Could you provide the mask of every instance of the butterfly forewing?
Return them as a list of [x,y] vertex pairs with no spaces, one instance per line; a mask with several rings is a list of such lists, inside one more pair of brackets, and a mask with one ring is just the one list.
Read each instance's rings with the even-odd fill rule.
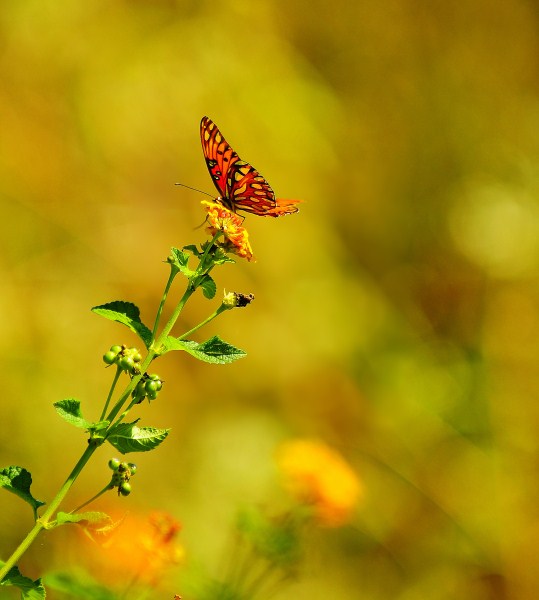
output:
[[242,160],[226,141],[215,124],[207,117],[203,117],[201,124],[201,138],[203,151],[209,172],[220,195],[219,201],[227,207],[235,212],[239,210],[261,216],[270,216],[275,217],[298,212],[297,201],[276,199],[272,188],[262,175],[250,164]]
[[201,139],[203,151],[208,169],[219,194],[223,199],[226,195],[226,185],[228,173],[231,166],[240,159],[238,156],[226,141],[215,124],[207,117],[203,117],[201,124]]

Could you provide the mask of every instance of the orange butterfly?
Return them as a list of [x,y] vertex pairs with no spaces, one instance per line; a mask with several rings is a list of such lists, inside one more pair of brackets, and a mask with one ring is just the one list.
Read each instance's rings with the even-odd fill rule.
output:
[[274,192],[263,176],[250,164],[240,159],[238,155],[226,141],[216,125],[207,117],[203,117],[201,123],[201,137],[202,147],[207,166],[213,181],[219,193],[217,201],[230,210],[235,212],[239,210],[261,216],[268,216],[275,217],[298,212],[297,200],[288,200],[276,199]]

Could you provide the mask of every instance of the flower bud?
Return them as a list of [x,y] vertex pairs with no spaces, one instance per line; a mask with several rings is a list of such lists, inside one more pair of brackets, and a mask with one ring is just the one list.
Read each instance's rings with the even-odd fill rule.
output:
[[131,486],[129,482],[124,481],[119,487],[118,490],[118,495],[127,496],[131,493]]
[[112,351],[112,350],[108,350],[103,356],[103,361],[108,365],[110,365],[116,362],[118,354]]
[[117,471],[119,466],[120,466],[121,462],[119,459],[115,458],[111,458],[108,463],[109,468],[114,471]]
[[238,307],[245,307],[249,304],[254,300],[254,294],[245,294],[237,292],[230,292],[225,294],[222,302],[222,306],[227,309],[230,309]]

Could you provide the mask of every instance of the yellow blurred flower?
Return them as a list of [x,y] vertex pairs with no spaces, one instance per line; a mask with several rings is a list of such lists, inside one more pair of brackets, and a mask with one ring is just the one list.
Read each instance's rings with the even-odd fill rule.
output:
[[224,250],[235,254],[250,261],[254,258],[246,229],[242,226],[243,218],[235,213],[227,209],[217,202],[202,201],[202,204],[205,208],[207,212],[207,220],[209,224],[206,230],[209,234],[213,236],[219,231],[224,234],[225,241],[222,245]]
[[348,522],[362,495],[362,485],[357,475],[340,454],[322,442],[314,440],[305,439],[286,442],[277,451],[277,464],[284,478],[285,486],[298,502],[311,508],[319,524],[331,527],[336,527]]

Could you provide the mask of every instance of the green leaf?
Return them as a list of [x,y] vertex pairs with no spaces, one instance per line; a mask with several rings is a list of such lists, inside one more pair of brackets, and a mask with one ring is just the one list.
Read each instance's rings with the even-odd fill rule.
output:
[[196,245],[187,245],[183,247],[183,250],[186,250],[192,253],[194,256],[199,257],[204,253],[200,251],[199,251]]
[[80,401],[75,399],[66,399],[54,403],[54,406],[59,415],[67,422],[76,427],[86,430],[91,433],[93,433],[107,428],[110,423],[109,421],[101,421],[96,423],[92,423],[83,418],[80,406]]
[[136,425],[137,421],[130,423],[120,423],[112,428],[107,438],[113,447],[123,454],[131,452],[143,452],[152,450],[164,441],[170,430],[168,429],[159,429],[151,427],[144,427],[140,428]]
[[106,304],[94,307],[90,310],[93,312],[110,320],[122,323],[139,336],[148,349],[152,341],[152,332],[141,321],[139,308],[133,303],[122,301],[115,301]]
[[92,424],[85,419],[84,420],[80,407],[80,401],[75,399],[64,399],[53,404],[58,414],[66,421],[76,427],[87,430]]
[[235,263],[236,261],[232,258],[221,248],[217,248],[213,253],[212,260],[213,264],[217,265],[221,265],[227,263]]
[[65,594],[70,598],[75,598],[78,600],[117,600],[118,596],[110,590],[95,582],[90,576],[85,573],[80,573],[76,575],[69,573],[56,572],[45,575],[44,580],[45,584],[50,588],[56,591]]
[[171,255],[173,259],[172,265],[179,271],[188,277],[190,277],[195,273],[188,268],[189,255],[185,252],[173,247],[171,250]]
[[[46,597],[46,592],[41,580],[42,579],[33,580],[21,574],[17,566],[10,569],[4,579],[0,582],[0,586],[13,586],[18,587],[21,591],[21,596],[22,600],[44,600]],[[0,565],[5,564],[0,561]]]
[[75,514],[62,512],[58,512],[56,516],[56,525],[58,526],[66,524],[79,524],[85,528],[98,529],[109,526],[113,523],[111,517],[105,513],[101,512],[91,512],[77,513]]
[[212,277],[206,274],[200,282],[199,285],[202,289],[204,296],[208,299],[213,299],[216,293],[217,288],[215,283]]
[[213,364],[227,364],[233,362],[246,356],[246,352],[231,345],[221,339],[216,335],[205,342],[199,343],[192,341],[178,339],[168,335],[164,342],[159,354],[164,354],[169,351],[176,350],[184,350],[201,361]]
[[87,512],[75,514],[69,513],[59,512],[55,521],[49,526],[52,528],[67,524],[75,524],[80,526],[88,537],[94,541],[98,539],[103,540],[123,522],[123,518],[118,521],[113,522],[110,516],[102,512]]
[[37,519],[37,509],[46,503],[36,499],[31,495],[30,490],[32,482],[32,477],[29,471],[21,467],[15,466],[10,466],[0,470],[0,486],[17,495],[31,505],[34,512],[34,518]]

